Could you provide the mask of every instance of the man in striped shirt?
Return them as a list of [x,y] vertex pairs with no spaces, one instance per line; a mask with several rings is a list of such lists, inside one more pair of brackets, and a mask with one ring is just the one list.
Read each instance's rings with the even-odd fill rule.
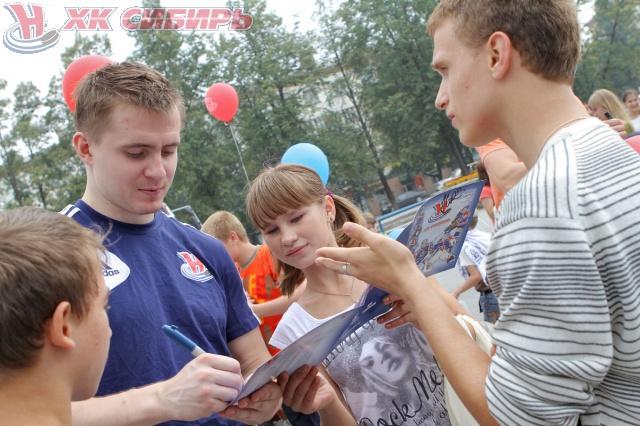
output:
[[571,84],[579,55],[579,29],[574,0],[442,0],[429,20],[428,29],[434,40],[433,67],[442,77],[435,105],[447,113],[465,146],[476,147],[497,138],[504,140],[530,170],[506,195],[496,218],[496,229],[487,259],[488,283],[500,297],[501,315],[493,335],[496,351],[492,358],[484,354],[460,329],[439,294],[435,281],[421,277],[407,249],[351,223],[345,226],[346,233],[369,246],[355,249],[321,248],[318,263],[339,271],[341,262],[349,262],[348,272],[403,297],[404,304],[384,319],[410,311],[426,335],[448,379],[469,410],[481,424],[530,425],[605,425],[640,424],[640,211],[640,158],[609,126],[589,117],[572,92]]

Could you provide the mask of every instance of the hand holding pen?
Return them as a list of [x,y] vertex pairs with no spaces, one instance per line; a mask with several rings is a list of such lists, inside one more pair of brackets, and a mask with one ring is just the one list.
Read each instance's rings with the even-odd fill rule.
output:
[[[243,384],[240,365],[235,359],[225,356],[208,354],[194,342],[179,331],[175,325],[165,325],[161,328],[170,338],[185,348],[196,358],[184,367],[172,380],[185,380],[184,384],[197,392],[195,396],[205,400],[213,398],[217,407],[224,404],[222,408],[211,412],[220,412],[223,416],[249,424],[260,423],[270,419],[281,404],[281,391],[277,384],[269,383],[258,390],[250,396],[239,401],[238,405],[228,407],[228,402],[236,399]],[[186,397],[176,392],[176,397],[181,399],[181,404],[192,405],[192,401],[186,401]],[[207,417],[210,413],[193,419]]]
[[163,410],[167,410],[171,419],[189,421],[207,417],[214,413],[220,412],[228,406],[229,402],[236,398],[243,384],[243,379],[239,362],[231,357],[207,353],[194,342],[179,331],[175,326],[166,325],[161,328],[170,338],[188,350],[195,358],[184,366],[175,376],[159,384],[158,401]]

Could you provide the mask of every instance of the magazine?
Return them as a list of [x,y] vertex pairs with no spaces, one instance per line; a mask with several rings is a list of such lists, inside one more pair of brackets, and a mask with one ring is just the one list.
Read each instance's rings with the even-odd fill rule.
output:
[[[456,186],[435,194],[423,203],[418,210],[412,222],[402,231],[397,240],[407,246],[414,255],[418,266],[425,276],[432,275],[453,268],[456,263],[483,186],[484,181],[476,181]],[[342,342],[345,338],[371,320],[387,312],[391,308],[382,302],[387,293],[370,285],[353,308],[342,313],[312,330],[281,351],[261,366],[247,379],[240,393],[234,402],[251,394],[283,372],[291,374],[304,365],[320,365],[336,346]]]

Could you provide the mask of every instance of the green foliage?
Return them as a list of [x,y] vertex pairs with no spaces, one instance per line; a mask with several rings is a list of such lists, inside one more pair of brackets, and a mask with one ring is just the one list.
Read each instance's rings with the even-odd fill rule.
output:
[[588,25],[588,29],[583,46],[583,59],[577,70],[575,82],[575,92],[581,99],[586,100],[596,90],[600,88],[607,88],[620,96],[623,91],[628,88],[637,88],[640,82],[640,5],[637,0],[595,0],[595,14]]
[[435,6],[435,1],[414,2],[406,0],[391,2],[380,0],[352,0],[344,2],[334,14],[324,10],[323,26],[330,28],[323,40],[329,51],[326,57],[327,64],[335,64],[339,59],[356,82],[358,104],[371,129],[377,152],[381,155],[381,163],[385,165],[396,165],[397,170],[408,176],[423,171],[438,170],[446,164],[453,164],[464,169],[470,157],[459,144],[454,133],[442,129],[450,129],[450,125],[445,115],[433,107],[439,84],[439,77],[429,69],[432,52],[432,42],[425,34],[426,18]]
[[[44,97],[32,83],[19,83],[14,92],[12,105],[7,98],[0,101],[0,158],[1,162],[0,175],[5,193],[1,198],[6,207],[26,205],[35,205],[56,210],[80,197],[84,189],[84,169],[72,150],[71,143],[74,129],[71,115],[62,98],[61,83],[64,68],[76,57],[93,53],[110,55],[110,46],[107,36],[86,38],[77,36],[74,44],[62,54],[59,73],[51,79],[48,94]],[[0,90],[5,87],[5,82],[1,83]]]

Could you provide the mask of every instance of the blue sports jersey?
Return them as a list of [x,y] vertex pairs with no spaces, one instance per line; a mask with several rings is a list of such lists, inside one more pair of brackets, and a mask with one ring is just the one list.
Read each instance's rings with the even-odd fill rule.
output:
[[[113,333],[107,364],[96,395],[109,395],[171,378],[192,359],[191,354],[166,336],[160,328],[165,324],[173,324],[207,352],[231,357],[228,342],[258,327],[258,321],[248,305],[239,276],[234,264],[220,242],[209,236],[158,211],[151,223],[142,225],[127,224],[107,218],[80,200],[73,205],[67,206],[62,212],[86,227],[106,233],[105,245],[108,251],[103,266],[104,280],[111,291],[109,317]],[[232,425],[240,424],[217,416],[194,422],[170,422],[165,424]]]

